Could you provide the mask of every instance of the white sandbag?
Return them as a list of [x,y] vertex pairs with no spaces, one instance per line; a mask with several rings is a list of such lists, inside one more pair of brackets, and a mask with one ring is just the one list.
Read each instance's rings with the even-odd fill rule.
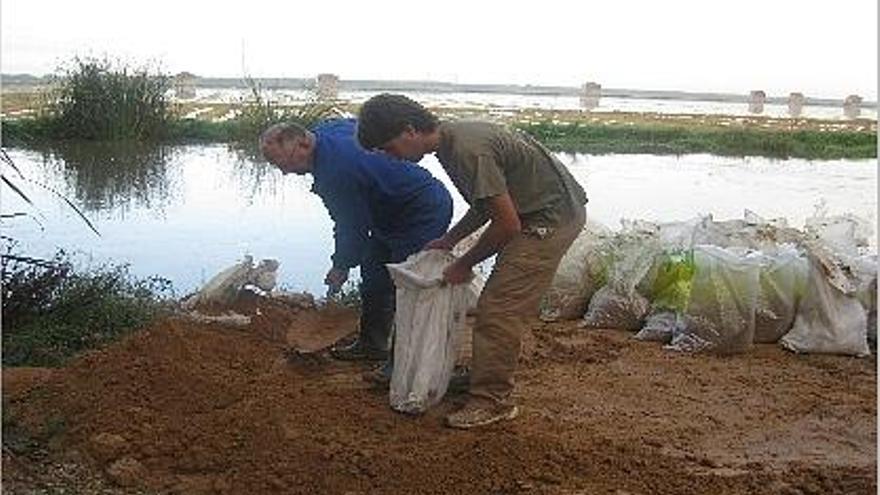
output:
[[607,283],[592,296],[581,326],[591,328],[639,330],[649,308],[649,301],[637,291],[637,287],[654,264],[656,258],[662,251],[656,230],[633,229],[624,224],[625,232],[617,236],[613,245],[614,260],[609,271]]
[[805,257],[793,245],[786,245],[772,253],[764,253],[760,269],[759,286],[755,318],[755,343],[775,343],[792,328],[798,305],[805,293],[809,266]]
[[582,327],[602,329],[616,329],[636,331],[640,329],[645,316],[649,309],[649,303],[647,299],[636,291],[624,292],[615,290],[607,284],[593,295],[588,309],[581,324]]
[[772,251],[782,243],[799,243],[803,237],[802,233],[793,228],[788,228],[783,220],[767,221],[747,211],[744,219],[738,219],[719,221],[710,220],[700,225],[696,232],[695,243],[713,245],[725,248],[737,248],[767,251]]
[[279,261],[272,259],[263,259],[254,269],[251,273],[250,280],[251,283],[264,291],[269,292],[273,290],[277,283],[277,271],[280,265]]
[[473,282],[451,286],[442,282],[442,274],[445,267],[457,258],[451,253],[439,250],[429,250],[414,254],[402,263],[386,265],[397,289],[397,302],[395,318],[396,332],[394,352],[394,362],[389,397],[391,407],[398,411],[413,414],[422,413],[442,399],[446,392],[456,358],[457,339],[464,325],[468,306],[474,302],[479,293]]
[[725,354],[747,351],[753,344],[755,324],[755,311],[758,291],[760,260],[754,255],[742,250],[730,250],[708,245],[699,245],[694,250],[695,275],[692,283],[691,296],[685,315],[686,326],[680,331],[676,332],[668,349],[687,352],[708,351]]
[[659,239],[665,250],[674,251],[691,250],[697,241],[700,233],[712,219],[711,215],[706,215],[693,218],[685,221],[669,222],[659,224]]
[[784,217],[769,219],[764,218],[753,211],[745,208],[744,213],[744,219],[747,225],[769,225],[776,228],[785,229],[789,228],[788,220]]
[[191,309],[201,304],[228,304],[234,301],[243,287],[247,285],[253,285],[264,291],[270,291],[276,284],[276,273],[280,263],[272,259],[264,259],[254,268],[252,256],[246,255],[242,261],[222,271],[213,277],[195,294],[183,301],[182,306],[186,309]]
[[878,259],[876,254],[859,256],[850,261],[851,272],[857,281],[855,295],[857,299],[861,302],[867,313],[868,325],[869,334],[873,332],[876,336],[877,296],[878,268]]
[[856,283],[844,283],[849,276],[840,273],[841,267],[821,250],[808,252],[808,258],[810,266],[806,293],[799,307],[792,330],[782,337],[780,344],[788,350],[803,353],[824,353],[863,356],[870,355],[867,339],[867,316],[864,308],[856,296]]
[[860,248],[869,246],[869,240],[873,235],[873,228],[871,222],[852,214],[829,216],[823,208],[819,205],[816,216],[805,219],[805,232],[812,237],[820,240],[829,246],[833,251],[844,254],[856,254]]
[[591,221],[575,240],[562,259],[549,288],[543,297],[541,305],[540,318],[544,321],[575,320],[582,317],[590,300],[605,280],[612,253],[610,248],[612,233],[607,227]]
[[852,263],[853,273],[858,281],[855,294],[856,298],[860,301],[866,311],[868,339],[869,346],[872,350],[876,350],[877,340],[878,275],[878,261],[876,253],[875,255],[864,255],[859,257]]

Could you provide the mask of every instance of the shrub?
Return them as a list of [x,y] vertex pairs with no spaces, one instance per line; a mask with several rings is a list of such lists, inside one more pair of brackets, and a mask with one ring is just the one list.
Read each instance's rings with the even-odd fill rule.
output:
[[99,347],[143,326],[161,313],[173,296],[173,290],[169,281],[158,277],[139,279],[130,274],[126,265],[108,265],[82,271],[76,270],[68,255],[60,250],[52,260],[37,260],[14,254],[12,246],[7,246],[7,251],[1,258],[2,293],[3,347],[2,361],[4,366],[57,366],[78,352]]
[[56,137],[96,140],[141,139],[160,139],[167,133],[170,116],[170,106],[167,94],[171,86],[170,77],[157,71],[152,72],[146,67],[133,68],[121,63],[113,63],[106,59],[76,58],[69,67],[60,69],[55,77],[57,88],[50,104],[50,112]]

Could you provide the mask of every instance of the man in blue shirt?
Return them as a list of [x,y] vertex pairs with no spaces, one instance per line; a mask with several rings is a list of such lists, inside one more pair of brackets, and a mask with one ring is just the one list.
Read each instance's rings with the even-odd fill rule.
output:
[[314,179],[312,191],[321,197],[334,223],[335,251],[331,257],[332,265],[324,280],[331,293],[337,292],[348,278],[350,269],[360,264],[362,281],[360,287],[362,306],[358,339],[350,346],[333,349],[332,354],[340,360],[386,360],[388,356],[388,343],[394,318],[395,288],[384,264],[401,262],[447,230],[452,214],[452,200],[446,188],[426,170],[412,163],[395,159],[385,154],[366,151],[356,143],[356,121],[351,118],[325,121],[310,130],[291,123],[273,125],[263,132],[260,139],[261,150],[268,161],[285,173],[312,174]]

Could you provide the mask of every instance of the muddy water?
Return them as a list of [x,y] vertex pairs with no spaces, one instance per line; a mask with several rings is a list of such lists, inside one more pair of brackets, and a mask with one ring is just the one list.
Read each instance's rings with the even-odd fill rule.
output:
[[[153,148],[79,146],[40,151],[15,149],[9,154],[27,178],[63,193],[82,209],[102,234],[95,236],[60,199],[46,189],[27,181],[24,188],[39,208],[30,208],[4,189],[2,213],[25,211],[32,215],[4,221],[3,233],[20,241],[23,252],[33,256],[50,256],[58,247],[78,254],[81,263],[128,262],[137,275],[159,274],[172,280],[180,292],[191,290],[248,252],[256,258],[271,257],[281,260],[280,283],[292,289],[323,293],[322,282],[332,248],[332,224],[319,198],[309,192],[309,177],[283,177],[270,167],[223,145]],[[877,198],[877,161],[830,161],[778,160],[690,155],[678,157],[646,155],[559,155],[590,195],[588,214],[593,219],[615,228],[623,217],[664,221],[684,219],[711,212],[718,219],[739,218],[746,207],[765,217],[785,217],[798,228],[821,202],[831,214],[851,212],[876,222]],[[450,187],[449,181],[433,156],[425,157],[422,164]],[[463,214],[467,205],[454,191],[456,217]]]

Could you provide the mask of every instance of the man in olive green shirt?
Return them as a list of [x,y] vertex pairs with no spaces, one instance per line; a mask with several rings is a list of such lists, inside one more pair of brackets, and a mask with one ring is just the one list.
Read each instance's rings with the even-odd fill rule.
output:
[[539,143],[526,134],[492,123],[471,121],[443,122],[415,101],[401,95],[382,94],[369,99],[361,108],[358,120],[358,140],[365,149],[380,149],[393,156],[417,162],[427,153],[435,152],[445,171],[470,206],[468,212],[443,236],[427,244],[426,249],[450,249],[488,221],[489,225],[476,244],[444,270],[444,280],[452,285],[470,280],[474,265],[493,255],[498,254],[494,268],[477,305],[477,321],[474,329],[469,398],[464,408],[447,417],[447,425],[458,428],[473,428],[516,417],[518,410],[511,397],[523,333],[536,318],[541,297],[549,285],[561,259],[584,225],[586,194],[564,165]]

